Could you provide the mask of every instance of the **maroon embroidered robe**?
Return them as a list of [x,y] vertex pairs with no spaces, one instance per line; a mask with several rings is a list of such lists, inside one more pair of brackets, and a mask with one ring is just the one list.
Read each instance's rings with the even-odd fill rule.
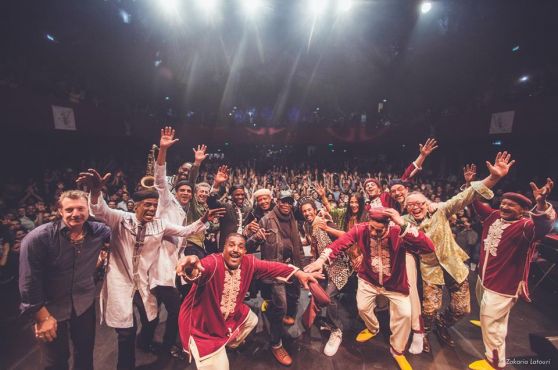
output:
[[324,249],[324,253],[329,259],[333,260],[352,245],[357,244],[363,254],[363,261],[358,272],[358,277],[376,286],[386,288],[384,289],[409,295],[409,284],[407,278],[405,253],[407,249],[415,250],[420,253],[434,253],[434,246],[431,240],[421,231],[409,224],[403,232],[398,225],[389,225],[388,234],[381,242],[370,238],[368,223],[361,223],[354,227],[341,237]]
[[540,239],[551,230],[557,215],[551,206],[544,212],[531,213],[531,218],[523,217],[515,221],[505,221],[500,216],[500,211],[494,209],[476,199],[472,206],[480,217],[483,226],[480,251],[479,274],[483,287],[497,293],[510,296],[520,295],[529,301],[529,293],[527,284],[531,260],[535,249],[535,242]]
[[259,260],[252,255],[244,255],[238,270],[231,270],[227,269],[222,254],[212,254],[202,259],[201,263],[205,270],[193,284],[192,288],[181,305],[178,322],[181,340],[185,350],[190,353],[189,345],[191,337],[195,342],[201,359],[209,357],[237,336],[239,327],[247,318],[250,308],[243,301],[253,279],[263,279],[274,278],[286,280],[299,269],[293,266],[280,263]]

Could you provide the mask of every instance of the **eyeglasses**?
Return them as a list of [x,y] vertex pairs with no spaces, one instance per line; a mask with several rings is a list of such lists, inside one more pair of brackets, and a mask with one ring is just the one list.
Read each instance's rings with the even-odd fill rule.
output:
[[416,202],[408,203],[407,202],[406,207],[410,209],[417,207],[420,208],[424,206],[426,202],[424,201],[422,202]]
[[281,199],[278,201],[284,204],[287,204],[291,206],[295,205],[294,204],[294,200],[291,198],[284,198],[286,199]]

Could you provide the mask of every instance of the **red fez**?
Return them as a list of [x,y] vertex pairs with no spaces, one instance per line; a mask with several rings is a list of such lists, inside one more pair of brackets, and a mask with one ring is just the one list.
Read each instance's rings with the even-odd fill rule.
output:
[[368,211],[368,215],[370,220],[372,220],[383,223],[386,223],[391,218],[385,213],[386,209],[387,208],[381,207],[370,207]]
[[532,203],[530,199],[523,195],[518,193],[511,192],[507,192],[502,195],[502,199],[508,199],[515,202],[524,208],[528,208],[527,209],[532,207]]
[[364,181],[363,188],[365,189],[368,183],[372,182],[376,184],[380,189],[381,187],[381,185],[379,180],[375,178],[369,178]]

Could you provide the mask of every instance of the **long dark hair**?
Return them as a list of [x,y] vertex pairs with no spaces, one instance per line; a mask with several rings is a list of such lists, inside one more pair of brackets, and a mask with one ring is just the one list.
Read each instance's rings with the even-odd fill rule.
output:
[[343,225],[341,225],[343,230],[347,232],[346,228],[352,215],[350,205],[350,201],[352,197],[356,197],[359,207],[358,211],[356,215],[357,220],[360,222],[364,211],[365,205],[365,200],[363,195],[359,192],[355,192],[349,195],[349,201],[347,202],[345,214],[343,220]]

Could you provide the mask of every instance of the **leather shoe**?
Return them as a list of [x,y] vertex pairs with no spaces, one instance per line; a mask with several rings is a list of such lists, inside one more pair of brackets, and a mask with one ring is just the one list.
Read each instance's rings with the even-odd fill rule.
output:
[[441,343],[447,345],[451,347],[455,347],[455,343],[451,337],[448,327],[443,324],[438,322],[437,324],[437,328],[436,332],[439,339]]
[[290,366],[292,363],[292,359],[290,355],[288,353],[282,345],[281,347],[275,348],[272,347],[272,352],[276,360],[282,365],[286,366]]
[[295,319],[293,317],[289,316],[284,316],[282,320],[283,324],[289,326],[290,326],[294,325],[295,321]]

